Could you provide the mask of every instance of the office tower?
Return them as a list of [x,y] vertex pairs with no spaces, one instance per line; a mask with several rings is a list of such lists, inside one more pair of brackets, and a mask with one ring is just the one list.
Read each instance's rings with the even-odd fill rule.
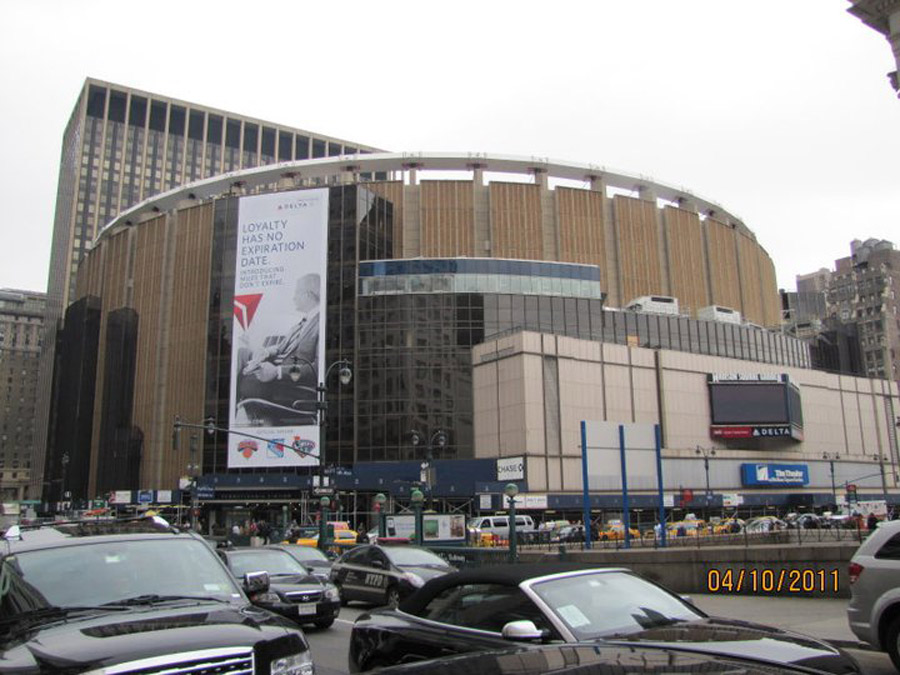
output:
[[38,428],[32,490],[40,494],[48,421],[52,424],[51,405],[55,344],[65,310],[73,298],[77,266],[90,248],[92,240],[107,222],[126,209],[153,196],[194,181],[232,171],[289,161],[372,152],[377,149],[369,146],[139,90],[88,78],[81,91],[63,137],[47,296],[47,335],[42,352],[37,411]]
[[897,75],[900,70],[900,0],[850,0],[853,4],[847,11],[857,17],[867,25],[885,36],[892,49],[897,69],[887,73],[891,86],[900,98],[900,80]]
[[46,296],[42,293],[4,289],[0,289],[0,498],[5,502],[23,499],[30,478],[35,434],[35,418],[36,388]]

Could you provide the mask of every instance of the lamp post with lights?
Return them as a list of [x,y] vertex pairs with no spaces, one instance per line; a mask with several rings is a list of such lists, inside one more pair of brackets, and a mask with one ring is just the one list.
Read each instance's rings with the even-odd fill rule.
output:
[[517,539],[516,516],[516,497],[518,493],[518,486],[513,483],[509,483],[504,488],[504,493],[508,499],[509,507],[509,558],[510,562],[516,562],[517,558]]
[[416,545],[423,546],[423,518],[422,514],[424,499],[424,494],[420,489],[416,488],[410,492],[410,498],[414,511],[415,526],[414,535]]
[[833,502],[833,508],[837,510],[837,498],[835,478],[834,462],[840,459],[840,454],[832,452],[823,452],[822,457],[825,460],[829,462]]

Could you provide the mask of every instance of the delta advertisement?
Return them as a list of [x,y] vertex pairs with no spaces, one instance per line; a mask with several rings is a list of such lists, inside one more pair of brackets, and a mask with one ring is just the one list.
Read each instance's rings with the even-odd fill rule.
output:
[[241,433],[229,433],[228,468],[318,466],[319,434],[315,387],[324,366],[328,193],[327,188],[244,197],[239,202],[236,250],[229,428]]

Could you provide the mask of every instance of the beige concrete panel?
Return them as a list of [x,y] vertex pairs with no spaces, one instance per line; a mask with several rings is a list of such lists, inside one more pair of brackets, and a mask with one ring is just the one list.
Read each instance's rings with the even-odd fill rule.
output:
[[655,368],[655,350],[643,348],[631,347],[630,350],[631,364],[636,367],[649,368]]
[[629,423],[632,422],[631,385],[629,367],[606,363],[604,370],[604,392],[606,403],[606,421]]
[[580,426],[582,420],[595,420],[603,418],[603,389],[601,385],[603,373],[602,364],[570,359],[560,359],[559,364],[560,416],[562,455],[580,454],[581,432]]
[[884,414],[883,402],[869,392],[861,391],[857,394],[860,416],[861,445],[866,454],[880,454],[887,451],[882,448],[882,443],[878,417]]
[[705,372],[666,369],[662,376],[666,387],[665,398],[665,426],[664,430],[666,447],[670,449],[688,449],[692,452],[697,445],[710,446],[711,442],[709,431],[711,416],[706,378]]
[[706,268],[703,257],[702,225],[698,214],[669,206],[663,210],[663,219],[666,235],[670,289],[669,295],[678,298],[680,311],[695,316],[698,309],[711,304],[707,292],[708,284]]
[[618,266],[623,304],[638,296],[660,293],[663,285],[660,269],[657,211],[655,203],[617,195],[613,199],[613,208],[618,255]]
[[761,325],[765,323],[762,301],[762,286],[760,272],[759,247],[755,240],[740,231],[735,230],[736,235],[742,304],[742,315],[744,319]]
[[420,199],[421,255],[425,257],[434,257],[475,256],[474,237],[474,217],[473,194],[471,181],[445,181],[424,181],[419,185]]
[[634,399],[634,422],[639,423],[646,423],[655,424],[659,423],[659,412],[656,374],[654,370],[639,368],[632,368],[632,383]]
[[781,305],[775,268],[774,263],[767,253],[762,247],[758,247],[761,290],[762,298],[763,320],[762,325],[769,327],[779,327],[781,323]]
[[555,191],[557,207],[557,220],[559,232],[559,261],[598,265],[605,270],[607,266],[606,255],[606,237],[604,215],[605,195],[600,192],[561,187],[557,187]]
[[803,390],[804,436],[803,447],[814,447],[819,454],[823,452],[839,453],[844,457],[849,452],[845,440],[844,416],[841,393],[837,386],[829,388],[808,387]]
[[544,258],[541,227],[542,219],[540,196],[540,186],[514,183],[493,182],[489,185],[490,197],[492,256],[499,257],[540,260]]
[[710,276],[710,283],[712,295],[710,304],[716,304],[721,305],[742,311],[735,238],[735,231],[731,226],[720,222],[708,217],[705,221],[706,243],[706,250],[708,254],[708,268]]
[[540,491],[544,491],[548,490],[547,461],[542,457],[526,457],[526,475],[530,492]]
[[582,467],[580,452],[577,458],[564,457],[562,461],[562,484],[561,489],[570,492],[580,492],[583,490]]
[[630,364],[629,347],[610,343],[604,343],[601,349],[602,357],[606,363],[622,364],[626,365]]

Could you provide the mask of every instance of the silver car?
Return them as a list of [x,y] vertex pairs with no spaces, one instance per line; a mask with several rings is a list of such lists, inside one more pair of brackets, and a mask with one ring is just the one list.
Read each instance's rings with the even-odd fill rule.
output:
[[883,523],[865,539],[852,558],[849,567],[851,598],[847,611],[850,628],[859,639],[889,654],[896,668],[900,671],[900,521],[891,521]]

